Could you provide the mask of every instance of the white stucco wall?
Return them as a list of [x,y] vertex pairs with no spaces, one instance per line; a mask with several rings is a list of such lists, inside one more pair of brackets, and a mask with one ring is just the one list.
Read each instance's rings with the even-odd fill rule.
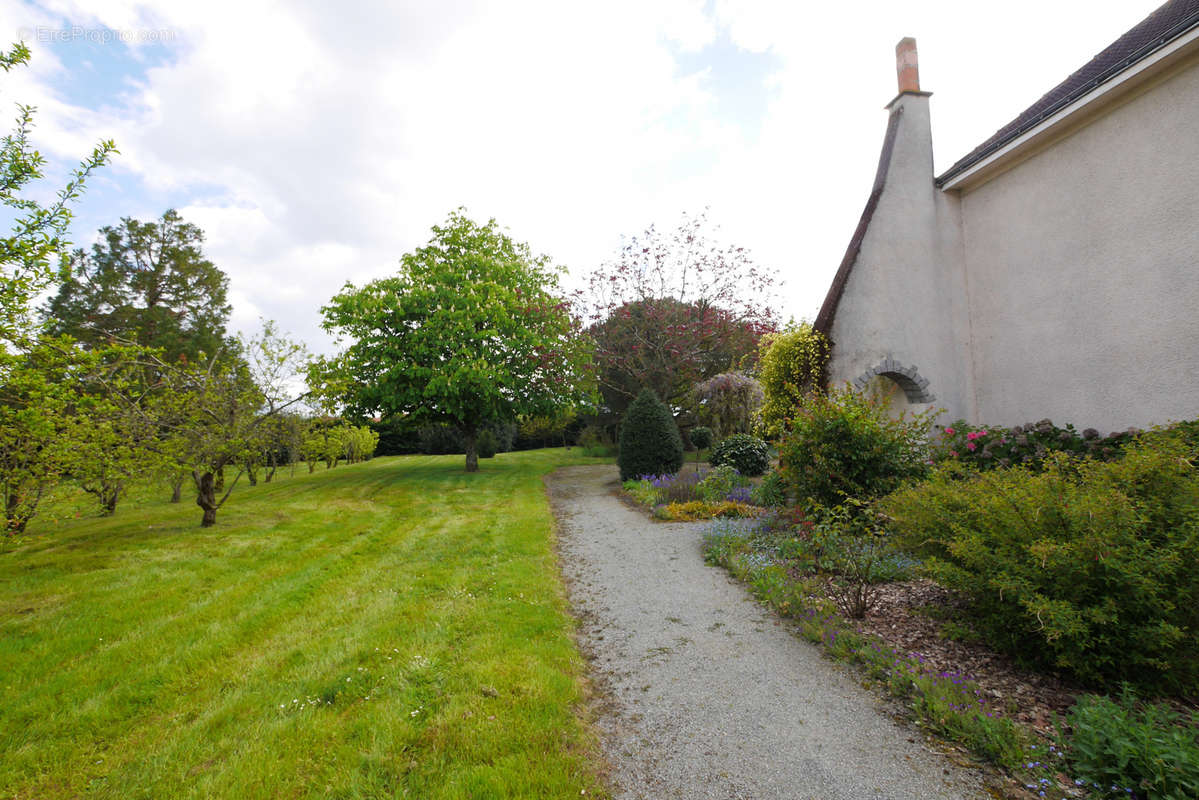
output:
[[[989,423],[1016,424],[1048,417],[1057,423],[1113,430],[1199,416],[1199,65],[1194,65],[961,197],[962,258],[967,278],[974,382],[971,417]],[[869,335],[878,342],[887,338],[873,329]]]
[[829,369],[830,386],[841,386],[889,359],[908,367],[916,366],[920,377],[928,382],[927,391],[936,397],[932,403],[915,404],[915,409],[945,408],[949,419],[968,415],[969,379],[966,349],[968,338],[964,280],[960,265],[958,198],[938,191],[934,186],[928,95],[903,94],[892,105],[902,110],[885,185],[838,305],[829,336],[834,344]]

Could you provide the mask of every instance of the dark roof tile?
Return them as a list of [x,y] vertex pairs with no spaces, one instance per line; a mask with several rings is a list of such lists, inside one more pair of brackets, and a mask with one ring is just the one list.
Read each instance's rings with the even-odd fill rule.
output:
[[1170,0],[1125,34],[988,139],[952,166],[936,180],[940,185],[985,158],[1053,114],[1117,75],[1199,24],[1199,0]]

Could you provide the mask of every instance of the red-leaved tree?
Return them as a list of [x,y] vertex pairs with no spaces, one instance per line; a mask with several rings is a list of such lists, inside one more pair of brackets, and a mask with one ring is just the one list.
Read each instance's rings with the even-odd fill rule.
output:
[[727,370],[745,366],[745,361],[754,357],[759,337],[777,328],[777,315],[767,299],[776,296],[777,273],[757,266],[743,247],[716,245],[711,239],[707,211],[695,216],[685,215],[677,230],[662,234],[653,226],[626,241],[614,259],[594,271],[580,297],[581,315],[588,323],[588,332],[594,341],[596,371],[605,406],[619,416],[644,386],[652,389],[678,415],[687,409],[693,385]]

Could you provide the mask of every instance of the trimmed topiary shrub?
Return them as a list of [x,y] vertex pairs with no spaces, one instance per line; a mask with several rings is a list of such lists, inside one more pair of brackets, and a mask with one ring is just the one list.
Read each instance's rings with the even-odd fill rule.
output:
[[714,467],[725,465],[733,466],[741,475],[756,476],[764,474],[770,466],[769,447],[765,441],[748,434],[735,434],[721,440],[712,450],[709,457],[709,464]]
[[618,465],[622,482],[637,478],[643,475],[658,475],[678,472],[683,463],[683,450],[681,437],[674,419],[669,409],[650,389],[645,388],[629,407],[620,426]]
[[831,508],[844,503],[847,498],[866,500],[890,493],[907,481],[923,477],[928,471],[927,437],[933,418],[931,412],[898,418],[891,417],[883,405],[858,393],[847,390],[823,395],[811,394],[796,412],[784,437],[779,445],[780,469],[787,486],[799,503],[814,511],[819,508]]
[[930,577],[966,598],[975,627],[995,647],[1030,665],[1068,672],[1089,685],[1113,688],[1125,681],[1141,687],[1193,695],[1199,692],[1199,474],[1187,458],[1187,446],[1178,436],[1163,435],[1128,444],[1123,460],[1104,462],[1057,453],[1047,456],[1040,472],[1021,467],[980,473],[951,462],[923,483],[898,491],[883,500],[881,507],[906,550],[925,556]]

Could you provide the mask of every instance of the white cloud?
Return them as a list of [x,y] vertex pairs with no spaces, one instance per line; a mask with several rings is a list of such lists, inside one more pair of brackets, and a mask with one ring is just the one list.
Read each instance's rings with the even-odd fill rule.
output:
[[[3,88],[42,106],[40,140],[50,153],[80,155],[100,136],[116,138],[123,152],[112,174],[134,175],[158,196],[177,196],[183,215],[207,231],[209,255],[232,276],[236,324],[247,325],[263,313],[322,347],[317,310],[344,282],[386,274],[450,209],[465,204],[475,216],[495,216],[516,235],[581,272],[612,254],[622,235],[708,205],[730,241],[749,247],[763,263],[782,268],[789,281],[783,314],[813,315],[865,201],[886,119],[881,107],[894,94],[893,45],[904,34],[920,39],[923,85],[937,92],[933,108],[938,168],[945,167],[1153,8],[1157,0],[1142,0],[1110,13],[1078,0],[1050,4],[1013,0],[1001,13],[956,2],[819,6],[774,0],[699,0],[491,3],[475,0],[428,3],[214,2],[194,3],[55,0],[47,13],[0,2],[0,25],[74,24],[173,31],[175,59],[83,109],[66,102],[52,88],[64,67],[41,47],[30,70],[10,74]],[[745,50],[771,53],[778,68],[765,79],[775,91],[761,123],[720,117],[708,72],[684,73],[677,54],[700,51],[723,31]]]

